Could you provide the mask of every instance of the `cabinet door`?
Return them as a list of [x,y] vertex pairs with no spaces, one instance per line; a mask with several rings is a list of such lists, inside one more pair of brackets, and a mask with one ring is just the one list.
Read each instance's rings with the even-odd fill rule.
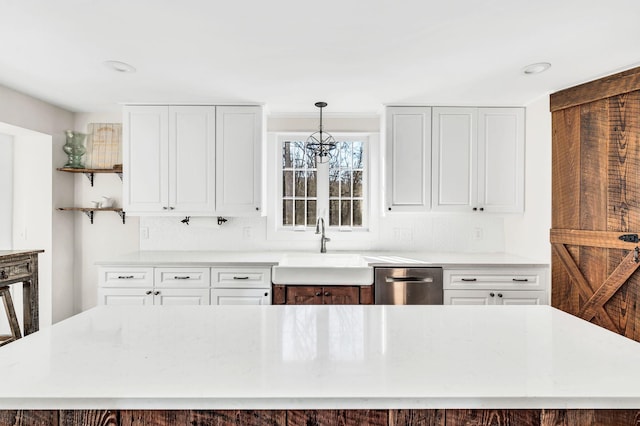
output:
[[471,212],[476,203],[477,197],[477,154],[476,150],[477,138],[477,108],[433,108],[433,133],[432,142],[433,146],[432,165],[432,208],[436,211],[450,211]]
[[496,300],[498,304],[507,305],[541,305],[548,304],[545,291],[497,291],[496,294],[497,299]]
[[261,215],[262,141],[262,107],[239,106],[237,107],[217,107],[216,120],[216,212],[221,215],[246,216]]
[[[482,290],[444,290],[444,298],[443,305],[495,305],[495,292],[493,292]],[[494,293],[494,297],[490,295]]]
[[322,287],[312,286],[286,286],[286,304],[299,305],[306,305],[321,304],[323,303],[322,294]]
[[209,305],[209,289],[156,289],[154,292],[154,305]]
[[123,207],[127,214],[161,212],[169,208],[168,191],[169,180],[168,169],[168,106],[125,106],[124,110],[123,125]]
[[524,108],[480,108],[478,112],[478,207],[482,207],[486,212],[522,212],[524,208]]
[[267,289],[257,289],[235,288],[231,289],[225,288],[217,288],[211,290],[211,305],[267,305],[271,304],[271,292]]
[[388,107],[386,113],[386,209],[393,212],[398,211],[420,212],[429,210],[431,201],[431,174],[430,169],[431,147],[431,108],[425,107]]
[[116,306],[123,305],[138,305],[140,306],[153,304],[153,296],[152,287],[147,288],[99,288],[98,293],[98,305],[112,305]]
[[200,214],[214,215],[215,206],[215,118],[216,106],[170,106],[169,111],[169,210],[179,215]]
[[335,305],[339,304],[356,305],[360,303],[359,298],[359,287],[343,286],[334,286],[332,287],[325,287],[322,289],[323,293],[323,304],[330,304]]

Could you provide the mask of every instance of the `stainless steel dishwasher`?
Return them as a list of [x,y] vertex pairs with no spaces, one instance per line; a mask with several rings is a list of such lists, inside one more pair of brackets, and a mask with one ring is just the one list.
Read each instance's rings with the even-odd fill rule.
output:
[[442,268],[438,267],[387,268],[385,267],[375,268],[374,278],[375,304],[400,305],[443,305],[443,275]]

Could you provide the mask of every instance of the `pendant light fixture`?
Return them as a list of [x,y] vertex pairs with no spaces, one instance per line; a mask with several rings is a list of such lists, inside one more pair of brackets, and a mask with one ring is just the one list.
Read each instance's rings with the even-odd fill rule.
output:
[[314,105],[320,109],[320,114],[319,131],[312,134],[308,137],[305,145],[309,155],[315,158],[318,163],[325,163],[329,160],[331,153],[336,147],[336,142],[333,136],[329,133],[323,131],[322,109],[327,106],[327,102],[316,102]]

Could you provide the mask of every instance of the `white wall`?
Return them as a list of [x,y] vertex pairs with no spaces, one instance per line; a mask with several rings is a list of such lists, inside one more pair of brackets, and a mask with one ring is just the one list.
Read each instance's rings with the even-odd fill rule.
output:
[[[377,229],[366,238],[354,241],[345,234],[337,233],[330,235],[332,241],[328,243],[329,250],[394,250],[464,252],[498,252],[509,251],[508,247],[527,257],[546,259],[545,236],[540,233],[536,218],[537,212],[545,207],[536,206],[536,213],[520,215],[440,214],[436,213],[416,214],[382,214],[380,187],[380,158],[379,154],[371,166],[372,181],[378,181],[377,192],[370,195],[377,201],[372,213],[379,216]],[[315,235],[304,241],[276,239],[268,231],[269,221],[265,218],[230,218],[226,224],[218,227],[215,218],[192,218],[189,227],[180,223],[181,218],[142,217],[139,225],[148,229],[148,239],[140,240],[140,250],[317,250],[319,244]],[[532,116],[527,118],[527,131],[535,140],[531,159],[526,161],[529,170],[550,170],[550,158],[545,158],[537,144],[547,144],[550,148],[550,133],[546,136],[536,129],[547,117],[539,112],[545,107],[535,104],[531,112]],[[355,116],[351,117],[326,118],[325,128],[333,132],[344,131],[380,132],[380,118],[376,116],[371,117]],[[317,128],[317,118],[306,117],[300,118],[277,116],[268,119],[268,131],[309,131]],[[506,220],[513,227],[515,222],[534,227],[534,231],[526,237],[533,239],[529,244],[521,241],[519,235],[505,231]],[[532,203],[542,198],[551,196],[533,184],[528,190],[538,192],[526,199]],[[475,240],[474,235],[479,227],[483,237]],[[523,249],[518,245],[535,247],[532,251]]]
[[[110,258],[121,253],[137,251],[139,246],[139,222],[137,217],[127,217],[125,225],[117,214],[112,212],[96,212],[93,226],[85,214],[77,212],[72,214],[75,220],[74,258],[76,263],[74,275],[76,284],[75,300],[78,312],[97,305],[97,272],[96,261]],[[116,207],[122,207],[122,182],[116,174],[96,174],[94,180],[94,187],[90,186],[89,180],[83,174],[76,174],[74,178],[75,182],[75,190],[74,197],[76,206],[89,206],[90,201],[99,200],[104,195],[114,198]],[[92,123],[118,123],[122,121],[122,115],[118,113],[77,113],[75,119],[74,130],[83,132],[87,132],[87,124]]]
[[525,212],[521,215],[505,216],[505,251],[519,255],[538,259],[550,263],[551,259],[551,252],[549,240],[549,234],[551,227],[551,139],[552,135],[551,126],[551,117],[548,94],[530,103],[527,107],[526,123]]
[[13,137],[5,134],[0,134],[0,200],[4,200],[0,204],[0,250],[5,250],[12,249],[13,219]]
[[[547,96],[527,106],[526,141],[526,186],[525,213],[509,215],[447,214],[389,214],[379,216],[377,229],[367,238],[357,241],[351,241],[341,234],[331,235],[332,240],[328,245],[329,250],[368,250],[472,252],[509,252],[531,258],[549,261],[548,232],[550,224],[551,133]],[[139,250],[222,250],[247,251],[270,250],[319,250],[318,238],[312,235],[306,242],[269,238],[267,231],[268,221],[266,217],[250,218],[229,218],[226,224],[218,226],[215,218],[192,217],[190,225],[180,223],[183,218],[129,217],[125,226],[116,214],[105,212],[96,214],[94,226],[83,214],[75,214],[75,251],[76,265],[75,280],[79,285],[76,292],[76,300],[80,311],[96,305],[97,273],[96,261]],[[117,175],[96,175],[95,187],[91,188],[87,179],[81,175],[75,176],[75,205],[85,205],[103,195],[113,196],[119,206],[122,201],[122,185]],[[333,132],[345,131],[380,132],[380,118],[376,116],[329,117],[325,120],[325,126]],[[317,128],[317,117],[296,117],[277,116],[268,118],[267,131],[308,131]],[[85,131],[89,122],[121,122],[120,114],[76,114],[74,130]],[[371,198],[378,201],[373,211],[377,214],[383,213],[381,193],[373,193]],[[379,181],[380,167],[371,166],[372,181]],[[139,239],[140,227],[148,229],[148,239]],[[473,237],[479,227],[484,237],[478,240]],[[381,161],[380,155],[376,155],[375,161]]]
[[[54,207],[73,204],[73,178],[68,174],[55,171],[55,167],[59,167],[64,164],[66,156],[62,150],[65,141],[64,130],[71,128],[73,124],[73,113],[5,87],[0,86],[0,132],[14,136],[14,148],[22,142],[15,135],[26,131],[38,132],[40,137],[28,132],[22,134],[30,135],[40,140],[40,148],[29,152],[30,159],[44,159],[49,166],[42,171],[48,173],[48,178],[37,183],[42,186],[47,186],[51,192],[49,204],[42,214],[47,216],[50,226],[48,233],[50,240],[47,247],[28,247],[32,249],[46,249],[45,253],[39,255],[40,277],[40,326],[44,327],[74,314],[73,261],[73,217],[67,213],[54,211]],[[23,166],[28,170],[40,161],[32,161]],[[37,235],[29,231],[31,224],[27,224],[27,237]],[[14,248],[19,248],[16,244],[14,239]]]

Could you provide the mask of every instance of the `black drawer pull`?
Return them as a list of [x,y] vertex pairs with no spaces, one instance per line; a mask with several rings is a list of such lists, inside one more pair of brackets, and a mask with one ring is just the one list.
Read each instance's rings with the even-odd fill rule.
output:
[[186,280],[190,279],[190,276],[174,276],[174,279],[179,280]]
[[250,278],[247,276],[234,276],[233,279],[236,280],[247,280]]
[[134,275],[129,275],[125,276],[118,276],[118,279],[133,279],[134,277]]
[[516,282],[528,282],[528,279],[526,278],[521,279],[517,278],[513,278],[513,281]]
[[475,278],[462,278],[461,281],[468,282],[474,282],[478,280]]

